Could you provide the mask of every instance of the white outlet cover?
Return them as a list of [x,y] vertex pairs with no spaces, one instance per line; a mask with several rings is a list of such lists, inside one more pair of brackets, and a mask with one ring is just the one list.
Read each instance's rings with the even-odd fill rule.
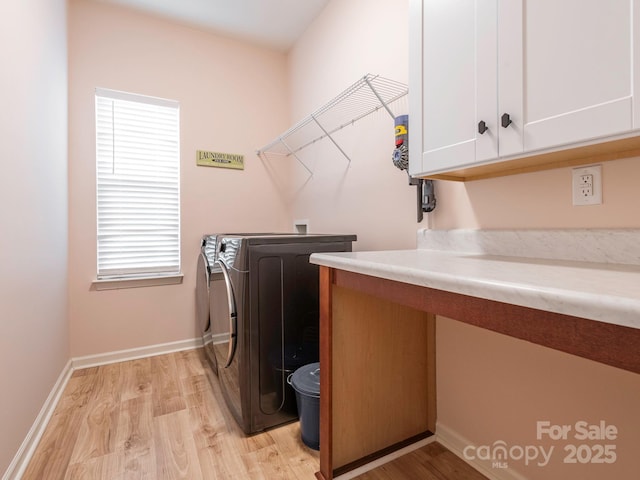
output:
[[[572,172],[572,186],[573,204],[574,206],[587,205],[597,205],[602,204],[602,165],[593,165],[584,167],[574,168]],[[582,190],[580,184],[580,179],[582,175],[593,175],[593,195],[587,196],[582,194]]]

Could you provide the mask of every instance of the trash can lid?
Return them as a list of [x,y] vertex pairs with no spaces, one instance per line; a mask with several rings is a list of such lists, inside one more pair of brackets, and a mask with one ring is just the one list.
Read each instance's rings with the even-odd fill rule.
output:
[[295,390],[302,394],[317,397],[320,395],[320,362],[312,363],[299,368],[292,374],[291,384]]

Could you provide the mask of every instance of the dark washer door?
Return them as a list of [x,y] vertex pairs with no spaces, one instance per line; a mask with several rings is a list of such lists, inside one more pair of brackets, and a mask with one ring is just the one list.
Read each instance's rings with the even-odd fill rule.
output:
[[202,253],[198,256],[197,271],[197,276],[195,298],[196,296],[196,332],[202,336],[204,352],[212,370],[217,375],[218,372],[217,363],[214,351],[212,331],[210,299],[211,289],[211,277],[208,266],[207,256]]
[[211,286],[212,290],[212,303],[215,303],[215,314],[218,318],[214,319],[214,323],[226,324],[223,339],[214,343],[214,351],[216,358],[221,389],[230,410],[245,432],[248,428],[244,425],[241,398],[241,391],[238,355],[238,328],[237,303],[234,291],[235,287],[241,291],[241,285],[233,285],[229,272],[229,268],[223,260],[217,260],[222,272],[223,280],[214,282]]

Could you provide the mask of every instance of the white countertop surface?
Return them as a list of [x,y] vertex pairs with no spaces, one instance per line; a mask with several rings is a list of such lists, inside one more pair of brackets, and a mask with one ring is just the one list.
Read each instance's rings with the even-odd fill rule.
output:
[[[479,252],[460,252],[455,250],[419,248],[414,250],[378,251],[338,253],[314,253],[311,257],[312,263],[357,273],[516,305],[640,329],[640,265],[569,260],[504,256]],[[609,236],[607,245],[612,244]]]

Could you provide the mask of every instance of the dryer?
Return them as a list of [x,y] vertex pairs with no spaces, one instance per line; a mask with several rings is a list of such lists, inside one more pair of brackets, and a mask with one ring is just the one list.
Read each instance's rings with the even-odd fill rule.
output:
[[295,393],[286,380],[288,375],[301,366],[319,361],[319,283],[318,266],[308,262],[311,253],[351,251],[355,235],[238,234],[217,236],[214,264],[219,268],[222,279],[210,291],[210,325],[228,325],[224,338],[217,337],[210,343],[217,367],[220,386],[229,409],[245,433],[250,434],[297,419]]

